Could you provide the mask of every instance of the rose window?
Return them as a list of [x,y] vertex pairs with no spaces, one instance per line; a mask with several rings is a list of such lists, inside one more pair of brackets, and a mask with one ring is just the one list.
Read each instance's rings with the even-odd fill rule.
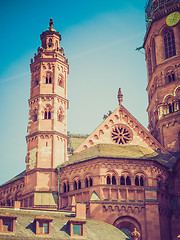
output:
[[115,125],[112,129],[112,134],[111,132],[112,139],[115,143],[120,144],[127,144],[131,142],[132,140],[133,133],[132,133],[131,129],[127,126],[123,124],[118,124],[120,125]]

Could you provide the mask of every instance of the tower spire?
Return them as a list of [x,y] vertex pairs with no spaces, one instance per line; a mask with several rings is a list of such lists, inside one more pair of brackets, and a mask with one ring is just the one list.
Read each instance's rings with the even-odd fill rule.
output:
[[121,88],[119,88],[118,95],[119,106],[122,105],[123,97],[123,95],[121,91]]
[[60,46],[61,34],[53,29],[53,19],[51,18],[49,22],[49,28],[41,34],[41,39],[42,47],[38,49],[37,55],[32,59],[30,67],[31,69],[31,89],[29,103],[29,119],[27,141],[27,149],[25,183],[25,192],[31,196],[34,201],[32,200],[31,206],[41,205],[41,203],[36,201],[36,199],[41,199],[41,197],[45,192],[48,197],[47,205],[56,206],[56,199],[53,197],[57,195],[58,191],[56,184],[57,180],[55,171],[56,167],[67,160],[67,145],[68,139],[66,125],[67,127],[66,119],[68,106],[67,93],[67,78],[69,71],[69,66],[63,50]]

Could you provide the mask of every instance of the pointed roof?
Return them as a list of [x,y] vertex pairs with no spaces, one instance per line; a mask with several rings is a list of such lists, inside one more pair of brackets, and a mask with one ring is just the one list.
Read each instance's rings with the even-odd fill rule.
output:
[[41,40],[48,35],[49,36],[50,35],[54,35],[58,36],[60,41],[61,41],[61,33],[60,35],[59,31],[56,31],[53,26],[54,24],[52,17],[49,22],[49,26],[47,30],[46,31],[42,31],[44,32],[39,36],[41,36]]
[[171,155],[145,128],[136,120],[122,104],[122,100],[121,103],[116,110],[101,123],[75,150],[74,153],[78,153],[85,149],[98,144],[103,143],[113,144],[121,146],[130,145],[136,145],[155,150],[166,154]]
[[93,192],[91,196],[90,200],[94,201],[98,201],[101,200],[97,193],[94,191]]

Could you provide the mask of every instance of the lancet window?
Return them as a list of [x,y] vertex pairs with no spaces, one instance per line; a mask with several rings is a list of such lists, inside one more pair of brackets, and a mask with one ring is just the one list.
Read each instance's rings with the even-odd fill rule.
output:
[[176,51],[175,40],[174,33],[173,29],[170,29],[169,31],[168,29],[164,35],[164,39],[165,55],[166,59],[176,55]]
[[106,180],[108,185],[110,184],[115,185],[116,185],[116,177],[113,175],[112,177],[108,175]]
[[51,119],[52,115],[51,117],[51,107],[49,105],[45,107],[47,108],[44,109],[44,119]]
[[78,182],[74,181],[74,190],[77,190],[77,183]]
[[166,77],[166,83],[174,82],[175,80],[175,73],[172,71],[167,73],[165,79]]
[[69,182],[64,182],[63,185],[63,193],[68,192],[69,192],[70,188],[69,187]]
[[85,180],[85,187],[89,187],[93,186],[93,181],[91,177],[86,177]]
[[136,176],[135,181],[135,185],[138,186],[144,186],[144,178],[142,176],[138,177],[140,176]]
[[66,183],[63,183],[63,191],[65,194],[66,190]]
[[81,181],[79,179],[78,184],[78,189],[81,189]]
[[126,185],[131,185],[131,180],[129,176],[127,176],[126,179]]
[[156,55],[155,42],[154,38],[152,38],[151,46],[152,48],[152,64],[153,72],[155,70],[156,64]]
[[107,176],[107,183],[108,185],[112,183],[111,182],[110,176]]
[[151,54],[151,50],[149,47],[148,51],[148,55],[147,60],[148,70],[149,78],[151,78],[152,74],[152,67]]
[[124,176],[121,176],[120,181],[120,185],[125,185],[125,180]]
[[46,84],[51,84],[52,83],[52,79],[51,72],[47,72],[46,75]]
[[50,37],[48,44],[49,49],[50,48],[53,47],[52,39]]

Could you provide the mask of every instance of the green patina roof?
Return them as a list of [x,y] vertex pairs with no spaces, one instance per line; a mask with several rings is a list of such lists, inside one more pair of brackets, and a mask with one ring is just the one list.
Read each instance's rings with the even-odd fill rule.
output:
[[[13,234],[7,233],[0,233],[0,239],[58,239],[64,239],[62,240],[71,239],[75,239],[69,236],[69,228],[67,225],[68,220],[73,217],[75,217],[73,213],[49,211],[31,210],[20,209],[18,210],[7,208],[0,208],[1,215],[5,214],[12,215],[17,217],[15,224],[15,231]],[[85,226],[85,238],[80,237],[80,239],[95,240],[113,240],[111,239],[118,240],[125,240],[126,236],[120,230],[109,224],[91,219],[87,219]],[[35,223],[34,219],[41,216],[46,217],[53,219],[51,226],[51,234],[47,236],[43,235],[35,235]]]
[[71,155],[66,163],[62,164],[61,167],[65,167],[65,166],[85,161],[100,157],[109,158],[130,159],[135,160],[133,159],[147,160],[151,160],[156,161],[161,164],[167,167],[169,167],[173,166],[175,162],[175,158],[170,155],[164,154],[160,152],[152,150],[152,149],[136,145],[129,145],[121,146],[113,144],[98,144],[94,146],[93,146],[82,151],[78,153]]
[[46,31],[52,31],[56,32],[56,31],[53,27],[49,27]]

